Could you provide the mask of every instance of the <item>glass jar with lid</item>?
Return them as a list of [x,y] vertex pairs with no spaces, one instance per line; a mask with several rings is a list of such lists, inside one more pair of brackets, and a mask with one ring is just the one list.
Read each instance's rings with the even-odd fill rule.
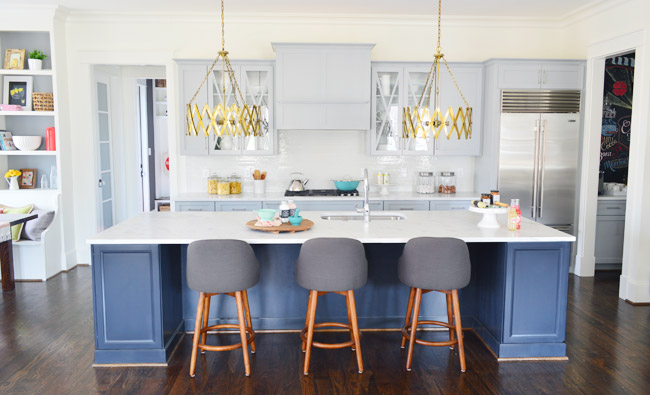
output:
[[230,178],[230,194],[240,194],[242,191],[242,183],[241,178],[238,174],[233,174]]
[[433,172],[428,172],[424,171],[418,173],[416,181],[416,192],[424,194],[435,193],[435,178]]
[[219,177],[215,174],[213,174],[208,177],[208,193],[211,194],[218,194],[218,179]]
[[218,179],[217,190],[217,194],[220,195],[229,195],[230,193],[230,179],[227,177],[219,177]]
[[456,178],[454,172],[446,171],[440,172],[440,178],[438,190],[439,193],[456,193]]

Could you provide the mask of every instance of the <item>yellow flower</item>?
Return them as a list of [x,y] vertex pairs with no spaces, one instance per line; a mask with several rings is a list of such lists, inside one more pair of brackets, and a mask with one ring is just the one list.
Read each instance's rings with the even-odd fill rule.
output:
[[16,176],[20,176],[22,174],[20,171],[13,169],[11,169],[7,171],[4,176],[6,178],[8,178]]

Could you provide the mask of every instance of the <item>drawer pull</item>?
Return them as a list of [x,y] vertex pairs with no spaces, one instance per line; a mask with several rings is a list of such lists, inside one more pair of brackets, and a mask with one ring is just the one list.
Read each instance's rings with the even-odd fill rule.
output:
[[247,211],[247,209],[245,208],[232,208],[231,211],[238,211],[242,212],[243,211]]
[[413,208],[409,208],[401,207],[403,208],[399,208],[398,210],[403,211],[416,210]]
[[608,206],[605,208],[609,210],[614,209],[618,210],[622,209],[621,207],[617,206]]
[[199,208],[187,208],[186,211],[204,211],[203,209]]

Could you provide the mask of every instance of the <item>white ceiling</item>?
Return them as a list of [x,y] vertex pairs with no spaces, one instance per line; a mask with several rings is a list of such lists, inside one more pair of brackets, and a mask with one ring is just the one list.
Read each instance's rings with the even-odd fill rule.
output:
[[[292,13],[367,14],[430,15],[437,12],[437,2],[433,0],[226,0],[226,12],[241,13]],[[443,15],[470,16],[549,18],[560,18],[577,11],[590,4],[600,3],[605,0],[443,0]],[[10,7],[14,5],[59,5],[73,10],[90,11],[153,12],[199,12],[203,11],[214,12],[219,10],[219,0],[18,0],[0,0],[0,7]]]

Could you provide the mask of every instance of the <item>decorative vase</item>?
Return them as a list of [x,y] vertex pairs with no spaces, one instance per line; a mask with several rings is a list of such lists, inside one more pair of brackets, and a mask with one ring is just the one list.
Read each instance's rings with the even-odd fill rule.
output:
[[30,70],[42,70],[42,65],[43,61],[39,59],[28,59],[28,65]]
[[19,176],[12,176],[14,177],[9,177],[5,178],[9,186],[9,190],[17,190],[19,189],[19,185],[18,180]]

